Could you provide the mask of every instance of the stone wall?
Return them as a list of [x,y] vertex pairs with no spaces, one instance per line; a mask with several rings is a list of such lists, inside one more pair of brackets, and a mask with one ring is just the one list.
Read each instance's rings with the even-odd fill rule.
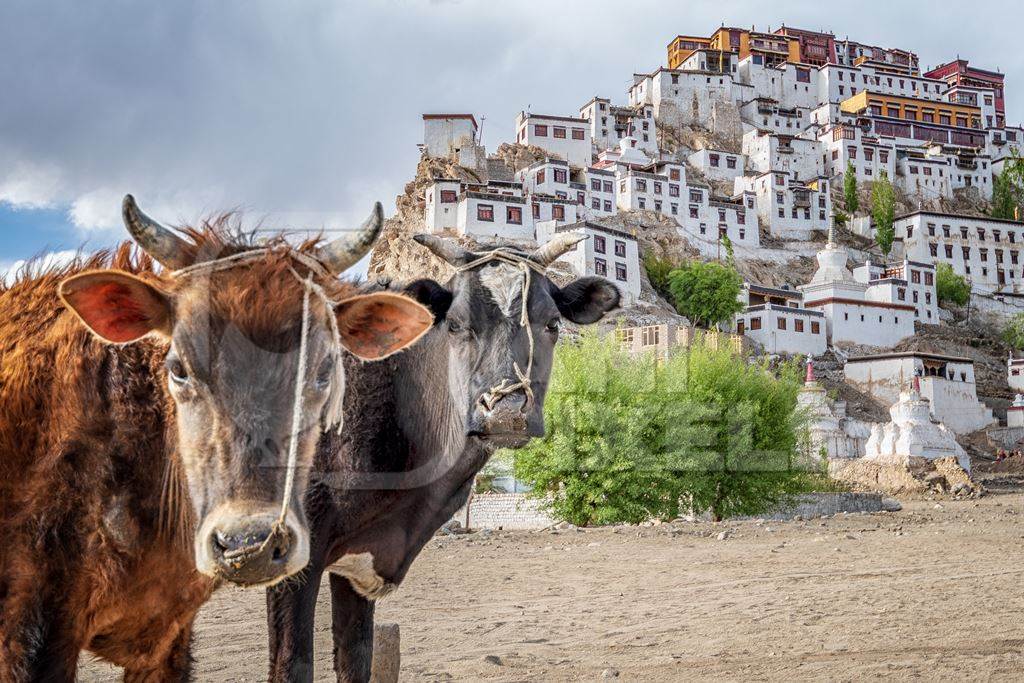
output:
[[540,509],[540,502],[521,493],[486,493],[473,495],[468,502],[469,512],[468,525],[466,507],[461,508],[452,518],[470,529],[542,529],[557,523],[552,517]]

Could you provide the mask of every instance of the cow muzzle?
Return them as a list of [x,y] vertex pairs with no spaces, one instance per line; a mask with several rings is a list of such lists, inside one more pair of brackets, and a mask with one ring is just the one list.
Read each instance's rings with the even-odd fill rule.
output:
[[530,438],[543,435],[543,429],[534,426],[535,420],[531,419],[534,407],[523,391],[517,391],[495,399],[489,396],[482,397],[477,403],[470,421],[468,435],[482,440],[495,447],[518,448],[526,444]]
[[307,529],[296,521],[290,511],[282,524],[277,524],[279,511],[274,509],[245,514],[234,514],[228,509],[219,509],[207,518],[196,538],[196,552],[197,568],[205,574],[225,579],[240,586],[270,586],[302,570],[309,561],[309,537]]

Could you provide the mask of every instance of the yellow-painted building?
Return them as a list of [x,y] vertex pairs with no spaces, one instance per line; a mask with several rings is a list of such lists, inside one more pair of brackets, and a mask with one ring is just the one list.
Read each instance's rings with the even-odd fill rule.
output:
[[710,45],[710,38],[679,35],[669,43],[667,47],[668,59],[668,67],[671,69],[678,69],[686,59],[695,51],[699,49],[707,49]]
[[981,128],[981,112],[979,107],[967,105],[935,101],[863,91],[841,102],[841,112],[857,115],[866,114],[889,117],[924,123],[929,123],[966,128]]

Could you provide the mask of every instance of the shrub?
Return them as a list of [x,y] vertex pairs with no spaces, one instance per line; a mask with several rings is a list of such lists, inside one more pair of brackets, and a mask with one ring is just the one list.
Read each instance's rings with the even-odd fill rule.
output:
[[818,476],[793,465],[802,419],[795,411],[800,369],[786,365],[777,378],[762,364],[749,365],[726,349],[718,350],[700,344],[659,363],[652,354],[634,358],[620,351],[616,343],[588,331],[577,344],[562,344],[557,348],[550,391],[545,405],[546,435],[515,454],[516,477],[534,486],[531,494],[542,499],[556,517],[580,525],[643,521],[652,518],[673,518],[680,513],[681,503],[696,513],[710,511],[716,519],[741,514],[761,514],[814,487]]
[[1024,313],[1018,313],[1011,318],[1003,330],[1002,335],[1003,340],[1015,350],[1024,350]]
[[950,302],[963,306],[968,302],[970,294],[970,287],[965,278],[956,274],[948,263],[938,263],[936,271],[936,295],[939,303]]
[[680,314],[689,318],[693,323],[707,327],[726,321],[744,308],[738,298],[742,285],[742,280],[736,270],[730,266],[712,262],[692,261],[670,273],[669,280],[669,288],[672,293],[676,309]]
[[671,259],[657,256],[649,252],[645,256],[643,262],[649,280],[652,287],[657,294],[674,306],[675,304],[669,285],[670,276],[676,265]]

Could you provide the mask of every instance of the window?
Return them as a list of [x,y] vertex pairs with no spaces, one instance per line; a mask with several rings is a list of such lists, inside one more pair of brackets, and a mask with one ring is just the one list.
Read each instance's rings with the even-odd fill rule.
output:
[[888,151],[881,151],[880,149],[879,154],[879,159],[881,163],[887,163],[888,159]]
[[613,193],[613,185],[612,181],[603,181],[602,186],[603,192],[608,193]]
[[[928,235],[934,237],[935,235],[935,227],[936,227],[934,223],[928,223],[927,225]],[[909,226],[908,229],[909,231]]]
[[535,136],[540,137],[547,137],[548,129],[548,125],[538,125],[540,124],[534,126],[534,132]]
[[697,218],[698,216],[698,207],[690,204],[689,209],[689,217],[692,218]]
[[553,134],[553,138],[560,139],[566,139],[566,128],[563,126],[554,126],[552,130]]
[[849,146],[848,149],[848,155],[850,159],[856,159],[857,157],[857,148],[854,146]]
[[536,184],[541,185],[539,184],[544,184],[545,180],[545,172],[543,169],[536,172]]
[[552,218],[555,220],[565,220],[565,206],[558,204],[552,206]]
[[814,334],[820,334],[820,323],[812,320],[811,325],[811,333]]
[[897,288],[897,296],[898,300],[903,301],[905,301],[906,297],[905,289],[901,288]]
[[701,203],[703,196],[701,190],[690,190],[689,194],[689,198],[690,202],[694,202]]
[[734,157],[727,157],[726,160],[726,164],[728,169],[735,169],[736,167],[736,158]]
[[477,219],[481,221],[492,222],[494,221],[494,214],[493,205],[487,204],[478,204],[477,209]]
[[672,168],[669,173],[670,180],[676,181],[680,180],[681,175],[679,169]]
[[933,274],[930,272],[926,272],[924,275],[924,284],[927,286],[933,286]]
[[780,186],[784,185],[785,184],[785,180],[783,175],[775,175],[775,185]]
[[537,203],[532,203],[532,214],[535,219],[540,219],[540,205]]
[[776,203],[784,203],[784,196],[782,192],[777,192],[776,195]]
[[611,212],[612,210],[612,204],[611,200],[605,200],[603,203],[603,210],[606,212]]
[[745,211],[736,211],[736,220],[737,224],[741,225],[745,225]]
[[593,191],[600,192],[602,187],[601,180],[596,178],[591,180],[591,190]]
[[441,203],[452,203],[456,202],[457,195],[455,190],[440,190],[440,199]]
[[591,208],[594,210],[600,210],[601,206],[601,202],[602,201],[597,198],[593,198],[591,204]]
[[794,320],[794,328],[795,332],[802,333],[804,332],[804,321],[800,319]]
[[777,319],[777,326],[779,330],[787,330],[787,322],[785,318],[781,317]]
[[646,192],[647,188],[646,180],[637,178],[635,182],[635,187],[637,191]]
[[676,215],[678,214],[678,204],[676,203],[671,203],[671,215],[675,216]]
[[680,197],[680,188],[678,184],[670,183],[669,186],[669,197]]
[[718,154],[709,154],[709,162],[710,166],[715,167],[719,167],[719,160],[720,158]]
[[642,210],[647,208],[646,207],[646,199],[643,197],[639,197],[637,201],[638,203],[638,208]]
[[584,129],[580,128],[572,128],[572,139],[577,140],[585,140],[585,133]]
[[761,330],[761,317],[752,317],[750,320],[750,330]]
[[594,237],[594,249],[595,253],[602,254],[606,254],[606,240],[604,236],[596,235]]
[[662,194],[662,183],[657,181],[653,182],[653,188],[654,194],[658,195]]
[[616,273],[616,279],[620,281],[627,281],[627,268],[625,264],[621,263],[616,263],[615,267]]
[[595,274],[601,276],[607,276],[607,265],[605,260],[601,258],[595,258],[594,265],[595,263]]
[[914,284],[919,284],[921,280],[920,275],[921,275],[920,271],[915,270],[911,270],[911,282]]
[[654,210],[657,212],[661,212],[662,208],[662,202],[659,200],[655,200],[654,205]]
[[554,169],[554,183],[565,184],[567,181],[567,171],[564,169]]

